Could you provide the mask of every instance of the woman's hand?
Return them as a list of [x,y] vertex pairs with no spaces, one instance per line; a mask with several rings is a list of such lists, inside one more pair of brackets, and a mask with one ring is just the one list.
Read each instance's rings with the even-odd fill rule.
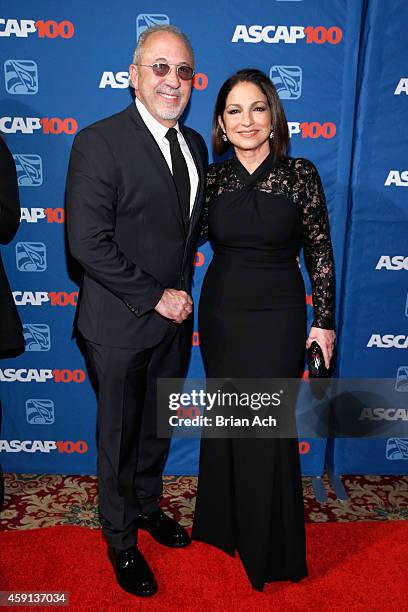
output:
[[313,341],[316,341],[321,347],[325,363],[326,368],[329,369],[330,365],[331,358],[332,358],[335,339],[336,336],[334,330],[331,330],[314,327],[311,327],[310,333],[308,338],[306,342],[306,348],[309,348]]

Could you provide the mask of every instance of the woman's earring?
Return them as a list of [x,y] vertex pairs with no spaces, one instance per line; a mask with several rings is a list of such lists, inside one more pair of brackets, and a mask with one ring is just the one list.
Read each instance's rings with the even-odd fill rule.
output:
[[269,136],[270,139],[273,139],[274,135],[274,131],[272,129]]
[[228,139],[225,133],[223,133],[222,138],[223,141],[226,142],[228,141]]

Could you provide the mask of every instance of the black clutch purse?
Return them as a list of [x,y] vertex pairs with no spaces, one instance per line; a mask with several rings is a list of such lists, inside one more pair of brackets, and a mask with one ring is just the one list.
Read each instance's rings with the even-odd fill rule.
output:
[[307,350],[307,360],[309,372],[309,378],[323,378],[328,377],[329,373],[328,369],[325,366],[323,354],[320,345],[314,340],[311,345]]

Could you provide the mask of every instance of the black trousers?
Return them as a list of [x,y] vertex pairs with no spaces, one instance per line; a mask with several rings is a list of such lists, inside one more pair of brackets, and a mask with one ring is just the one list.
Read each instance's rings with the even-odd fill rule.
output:
[[99,504],[103,532],[109,544],[117,549],[125,549],[134,545],[137,537],[135,522],[138,513],[150,513],[159,509],[159,499],[162,493],[162,475],[171,439],[157,438],[156,382],[158,378],[177,378],[185,375],[191,344],[190,327],[188,323],[179,327],[174,325],[161,342],[153,348],[143,349],[133,349],[109,347],[86,341],[87,352],[97,386],[98,408],[97,428],[98,452]]

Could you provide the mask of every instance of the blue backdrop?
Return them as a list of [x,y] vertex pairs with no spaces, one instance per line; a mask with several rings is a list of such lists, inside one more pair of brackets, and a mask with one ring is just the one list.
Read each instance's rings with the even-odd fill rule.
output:
[[[25,330],[27,351],[17,359],[0,361],[0,387],[4,413],[0,457],[5,470],[58,473],[95,473],[95,401],[82,357],[71,335],[78,286],[65,251],[64,194],[67,165],[73,137],[79,129],[130,104],[127,73],[138,34],[151,23],[173,23],[188,33],[196,53],[196,75],[193,94],[184,121],[202,133],[208,144],[213,106],[221,83],[236,69],[251,66],[264,70],[275,82],[286,111],[291,137],[291,155],[311,158],[321,174],[327,197],[336,262],[339,376],[350,377],[396,377],[396,393],[408,392],[407,203],[404,188],[408,186],[407,156],[408,84],[405,61],[407,47],[404,25],[408,18],[408,6],[402,0],[386,3],[376,0],[255,0],[251,2],[219,0],[198,6],[182,0],[150,3],[122,1],[119,8],[109,0],[99,0],[98,5],[61,2],[20,0],[18,7],[1,14],[0,126],[15,157],[19,177],[22,212],[21,227],[13,243],[2,251]],[[328,445],[330,464],[335,471],[353,473],[401,473],[407,471],[408,439],[382,440],[336,440]],[[174,439],[166,473],[195,474],[197,469],[198,441]],[[300,440],[303,474],[321,474],[325,465],[326,440]],[[194,297],[197,304],[202,279],[212,254],[206,244],[197,252]],[[198,332],[194,332],[189,376],[203,376]],[[310,284],[306,276],[309,323],[312,317]]]

